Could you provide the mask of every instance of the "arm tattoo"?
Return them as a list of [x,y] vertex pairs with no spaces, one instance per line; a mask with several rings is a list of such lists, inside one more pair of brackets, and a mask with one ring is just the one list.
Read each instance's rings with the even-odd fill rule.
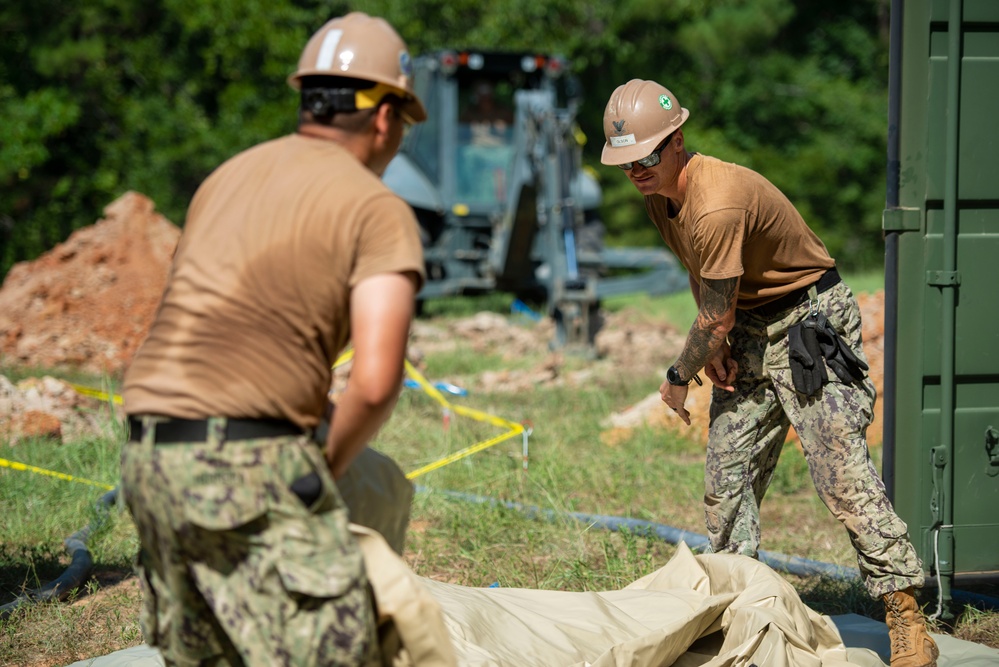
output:
[[730,325],[725,325],[726,321],[731,322],[736,306],[738,294],[739,277],[718,280],[702,279],[700,287],[700,303],[697,317],[689,333],[683,350],[676,364],[678,370],[682,377],[689,378],[701,369],[720,347],[726,338]]

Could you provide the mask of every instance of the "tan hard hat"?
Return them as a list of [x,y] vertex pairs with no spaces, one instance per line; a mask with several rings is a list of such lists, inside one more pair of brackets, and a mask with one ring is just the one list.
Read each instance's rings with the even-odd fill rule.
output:
[[[427,114],[424,106],[414,92],[412,77],[412,61],[405,43],[388,22],[381,18],[370,16],[362,12],[351,12],[344,16],[330,20],[310,38],[301,55],[297,69],[288,79],[288,83],[297,90],[301,88],[301,78],[309,76],[330,76],[352,78],[373,82],[377,87],[368,90],[368,95],[357,95],[357,109],[370,108],[378,104],[386,92],[393,92],[405,100],[402,110],[418,123],[426,120]],[[379,91],[374,97],[370,94]]]
[[666,137],[680,127],[688,119],[689,111],[681,107],[675,96],[668,89],[653,81],[634,79],[616,88],[605,107],[603,122],[606,141],[601,154],[601,163],[609,165],[617,165],[638,160],[650,155]]

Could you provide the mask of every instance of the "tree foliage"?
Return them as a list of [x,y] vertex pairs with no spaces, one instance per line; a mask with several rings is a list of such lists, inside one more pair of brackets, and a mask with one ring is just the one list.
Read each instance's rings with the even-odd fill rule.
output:
[[0,197],[0,277],[17,261],[32,258],[101,216],[103,207],[129,189],[145,193],[168,218],[182,224],[187,204],[200,181],[222,160],[255,143],[293,130],[297,98],[285,82],[310,34],[328,19],[354,9],[389,18],[415,54],[435,49],[465,47],[556,52],[568,56],[586,88],[579,124],[590,139],[583,156],[604,185],[604,216],[612,243],[660,244],[633,187],[615,170],[599,165],[603,106],[614,88],[632,78],[654,79],[669,87],[692,113],[684,132],[692,149],[757,169],[785,191],[843,265],[875,266],[881,259],[880,215],[883,208],[887,99],[887,0],[619,0],[611,4],[576,0],[485,2],[477,0],[94,0],[83,4],[48,0],[6,0],[0,7]]

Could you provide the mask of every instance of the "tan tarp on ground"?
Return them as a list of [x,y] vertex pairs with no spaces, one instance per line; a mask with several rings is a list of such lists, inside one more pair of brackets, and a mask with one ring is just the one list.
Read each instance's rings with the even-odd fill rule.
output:
[[[884,654],[887,648],[884,624],[850,615],[837,622],[846,630],[846,647],[832,619],[817,614],[802,603],[791,586],[766,565],[745,557],[726,555],[694,555],[681,543],[673,559],[662,568],[621,590],[596,593],[559,592],[523,589],[473,588],[436,582],[416,576],[378,535],[364,528],[356,529],[382,613],[392,615],[406,649],[395,658],[394,666],[442,667],[447,665],[503,667],[646,667],[675,665],[679,667],[747,667],[752,664],[769,667],[884,667],[874,648]],[[999,651],[935,634],[942,651],[938,667],[985,667],[999,664]],[[76,663],[71,667],[158,667],[164,664],[156,651],[144,645],[99,658]],[[859,641],[849,640],[855,631]]]
[[771,667],[813,666],[817,667],[882,666],[875,653],[864,649],[846,650],[833,624],[802,604],[792,587],[766,565],[745,557],[722,555],[694,555],[682,543],[668,565],[621,590],[596,593],[471,588],[418,578],[389,550],[378,547],[379,537],[368,532],[364,540],[366,561],[374,575],[373,584],[381,605],[386,580],[407,581],[403,588],[425,588],[440,607],[457,663],[450,662],[446,651],[416,654],[412,639],[420,641],[424,633],[440,636],[440,629],[428,603],[414,619],[411,631],[404,615],[395,617],[404,643],[412,652],[410,665],[432,665],[573,667],[585,665],[651,667],[674,664],[683,667],[759,664]]

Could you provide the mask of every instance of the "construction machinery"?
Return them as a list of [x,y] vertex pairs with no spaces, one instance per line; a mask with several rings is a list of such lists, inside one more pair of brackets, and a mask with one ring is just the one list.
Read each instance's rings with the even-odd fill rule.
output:
[[582,167],[581,150],[584,139],[575,119],[582,91],[564,59],[546,54],[468,51],[440,51],[413,59],[415,90],[428,109],[429,120],[412,128],[383,177],[385,183],[412,206],[421,225],[428,281],[418,297],[421,301],[449,295],[507,292],[528,303],[541,303],[556,323],[556,346],[591,346],[600,324],[599,307],[602,298],[634,292],[667,294],[688,287],[686,272],[665,248],[605,248],[600,214],[601,190],[594,175]]

